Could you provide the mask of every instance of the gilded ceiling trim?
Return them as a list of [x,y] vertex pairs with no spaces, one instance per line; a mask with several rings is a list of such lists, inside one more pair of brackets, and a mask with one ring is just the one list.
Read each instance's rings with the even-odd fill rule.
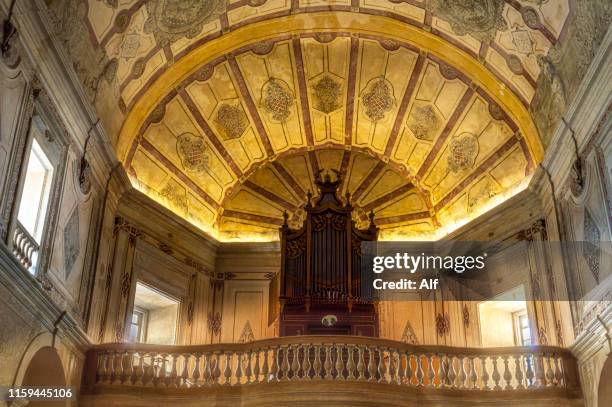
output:
[[[418,28],[388,17],[341,12],[322,12],[305,15],[301,14],[261,21],[244,26],[199,46],[167,68],[140,96],[128,113],[119,136],[117,149],[119,158],[125,162],[129,149],[149,115],[163,99],[200,67],[207,62],[252,43],[271,39],[280,35],[310,33],[314,30],[323,30],[333,32],[348,32],[352,34],[376,35],[406,42],[444,61],[463,73],[476,85],[483,88],[495,102],[503,108],[517,124],[535,161],[540,162],[543,156],[543,148],[535,126],[528,111],[522,101],[492,72],[465,51],[433,34]],[[349,27],[338,27],[344,20]]]

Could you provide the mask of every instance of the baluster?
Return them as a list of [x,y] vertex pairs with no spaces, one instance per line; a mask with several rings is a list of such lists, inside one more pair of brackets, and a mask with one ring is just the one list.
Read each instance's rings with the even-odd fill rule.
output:
[[426,354],[426,359],[428,362],[428,386],[430,387],[434,387],[435,385],[434,381],[435,377],[434,364],[434,355],[432,354],[428,354],[427,356]]
[[516,389],[524,389],[525,387],[523,384],[523,380],[524,378],[522,368],[522,358],[520,354],[515,354],[514,358],[515,362],[515,378],[517,382]]
[[214,369],[212,373],[213,377],[213,384],[222,384],[221,381],[221,368],[220,370],[221,360],[222,355],[221,351],[214,351],[215,359]]
[[376,369],[374,352],[370,346],[368,346],[368,370],[369,376],[368,380],[371,381],[375,380]]
[[421,354],[417,354],[415,355],[416,359],[416,385],[418,386],[422,386],[424,385],[423,380],[424,382],[424,372],[422,364],[422,356]]
[[195,363],[193,372],[192,373],[192,377],[194,385],[194,387],[198,387],[201,385],[198,383],[200,376],[201,378],[200,365],[200,361],[201,353],[195,353],[194,355],[195,359]]
[[253,377],[254,375],[253,382],[258,384],[261,380],[260,379],[260,360],[259,362],[260,356],[260,352],[259,348],[254,350],[254,354],[255,364],[253,370]]
[[241,380],[243,376],[242,367],[242,360],[243,352],[239,351],[235,353],[236,355],[236,360],[237,364],[235,376],[236,378],[236,385],[238,385],[242,384]]
[[406,382],[409,386],[412,385],[412,379],[413,373],[411,363],[411,359],[412,359],[411,355],[407,350],[405,354],[406,359],[406,363],[405,372]]
[[446,363],[447,363],[445,355],[438,353],[439,366],[438,367],[438,378],[439,382],[437,387],[440,388],[445,386],[447,378],[447,370]]
[[466,388],[468,387],[466,383],[467,378],[467,374],[465,368],[465,356],[463,355],[459,355],[458,358],[460,363],[459,368],[459,373],[458,380],[459,382],[458,387],[461,388]]
[[545,358],[547,363],[546,362],[547,367],[545,375],[546,381],[546,385],[550,387],[550,386],[554,386],[553,382],[555,377],[554,374],[552,367],[552,354],[548,354],[547,356],[543,354],[543,358]]
[[305,379],[309,379],[311,378],[310,373],[312,367],[310,359],[310,350],[311,346],[308,344],[304,345],[303,346],[303,356],[302,363],[303,371],[302,378]]
[[204,384],[205,385],[209,384],[210,378],[210,353],[207,352],[203,354],[204,364],[202,370],[202,377]]
[[289,346],[282,346],[281,348],[283,352],[282,353],[282,362],[281,366],[282,370],[282,375],[281,380],[289,380],[289,372],[290,368],[289,361]]
[[269,380],[269,374],[268,353],[268,348],[264,349],[263,357],[262,376],[262,382],[268,382]]
[[477,373],[475,365],[475,360],[474,356],[469,356],[470,369],[470,373],[469,378],[471,385],[472,389],[477,389],[478,387],[478,382],[477,384],[478,378]]
[[278,345],[275,349],[274,360],[273,369],[274,379],[278,382],[281,378],[281,354],[282,348]]
[[385,368],[386,366],[385,373],[385,381],[388,383],[392,383],[393,379],[394,370],[393,359],[392,351],[388,348],[386,348],[386,355],[387,353]]
[[365,367],[364,350],[364,346],[358,345],[357,349],[358,353],[358,354],[357,373],[358,371],[357,380],[361,381],[365,380]]
[[98,353],[98,368],[96,376],[96,383],[105,383],[107,380],[107,360],[108,360],[107,356],[107,352],[105,351],[106,352]]
[[539,387],[544,387],[545,385],[544,361],[543,355],[544,354],[534,354],[534,361],[536,372],[536,386]]
[[455,364],[455,355],[450,355],[452,356],[448,357],[449,361],[448,374],[448,387],[454,387],[455,385],[455,381],[457,377],[457,374]]
[[246,360],[245,377],[246,381],[245,384],[249,384],[251,383],[252,371],[251,364],[252,354],[252,350],[249,350],[245,352],[244,357],[245,362]]
[[325,374],[324,378],[327,380],[333,380],[332,371],[331,352],[332,346],[325,346],[324,351],[325,349],[325,360],[324,364]]
[[297,344],[291,346],[292,352],[292,359],[291,368],[292,374],[291,378],[295,380],[299,380],[299,372],[301,368],[300,364],[299,363],[299,345]]
[[560,357],[559,356],[555,356],[554,358],[555,362],[555,377],[556,385],[560,387],[561,386],[563,385],[563,373],[560,366],[559,361]]
[[[152,353],[149,353],[148,356],[149,360],[149,364],[145,367],[144,367],[142,383],[145,387],[151,387],[155,384],[153,382],[154,376],[154,357]],[[143,360],[146,358],[145,354],[143,354]]]
[[343,347],[340,343],[336,347],[336,358],[335,367],[336,375],[335,379],[338,380],[342,380],[344,379],[344,375],[343,373],[344,369],[343,356]]
[[172,365],[170,375],[167,383],[169,388],[178,388],[179,383],[177,382],[181,379],[178,377],[177,368],[177,362],[178,354],[174,353],[169,356],[172,356]]
[[498,357],[499,356],[495,355],[491,357],[493,364],[493,371],[492,378],[495,384],[493,389],[496,390],[501,390],[501,386],[500,388],[499,383],[501,377],[499,373],[497,365]]
[[355,348],[354,345],[350,345],[348,346],[347,347],[348,354],[347,367],[347,380],[351,380],[352,381],[356,379],[354,372],[355,368],[354,357]]
[[315,345],[315,349],[314,370],[314,378],[316,379],[320,379],[323,377],[321,372],[322,364],[320,358],[320,345],[316,344],[318,345]]
[[123,373],[123,351],[118,351],[113,353],[113,375],[114,379],[112,383],[114,385],[121,385],[123,381],[121,381]]
[[505,389],[508,390],[512,389],[511,382],[512,376],[510,372],[509,366],[508,355],[503,355],[504,371],[503,377],[506,382],[506,384]]
[[126,366],[124,370],[123,377],[123,383],[126,385],[133,385],[135,382],[134,374],[135,376],[134,363],[134,359],[135,351],[126,351]]
[[231,385],[232,369],[232,364],[233,354],[229,352],[228,351],[225,355],[224,379],[224,385]]
[[187,388],[188,386],[189,372],[188,367],[190,358],[190,354],[182,354],[183,360],[182,372],[180,376],[180,382],[179,387],[182,388]]
[[398,349],[397,353],[398,359],[397,371],[398,369],[397,376],[398,384],[400,385],[404,383],[405,381],[405,368],[403,364],[404,354],[400,351]]
[[384,378],[385,372],[384,349],[382,348],[381,348],[376,349],[378,350],[379,357],[377,369],[378,379],[377,381],[380,382],[384,381],[385,377]]
[[533,356],[534,355],[530,354],[525,356],[525,361],[527,368],[526,374],[527,380],[527,386],[528,388],[533,387],[535,383],[534,382],[535,375],[534,368],[534,361]]
[[161,366],[159,369],[158,379],[157,384],[158,387],[166,387],[166,378],[167,374],[166,370],[167,354],[163,353],[161,355],[160,353],[161,362]]
[[490,388],[488,384],[489,378],[489,376],[486,365],[487,363],[487,356],[482,356],[480,357],[482,369],[481,379],[482,381],[482,389],[485,390],[490,390]]

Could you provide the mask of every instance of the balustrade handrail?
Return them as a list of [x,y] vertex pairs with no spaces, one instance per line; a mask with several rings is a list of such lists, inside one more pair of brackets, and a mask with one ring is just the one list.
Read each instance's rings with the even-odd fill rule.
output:
[[575,358],[569,350],[552,346],[470,348],[430,345],[413,345],[391,340],[350,336],[294,336],[266,339],[244,343],[175,346],[132,343],[112,343],[96,345],[88,351],[83,387],[90,390],[96,386],[121,385],[151,387],[192,388],[220,385],[231,386],[294,380],[335,380],[375,382],[415,387],[446,388],[474,391],[484,391],[562,389],[579,392],[578,376]]
[[466,355],[522,354],[527,353],[554,353],[565,356],[572,356],[571,351],[566,348],[544,345],[496,347],[460,347],[441,345],[416,345],[387,339],[344,335],[340,336],[324,335],[302,335],[271,338],[241,343],[226,343],[191,345],[160,345],[134,342],[130,343],[106,343],[94,345],[91,350],[113,350],[152,351],[160,353],[200,353],[218,351],[242,351],[276,345],[303,344],[345,344],[362,345],[383,346],[424,353],[452,353]]

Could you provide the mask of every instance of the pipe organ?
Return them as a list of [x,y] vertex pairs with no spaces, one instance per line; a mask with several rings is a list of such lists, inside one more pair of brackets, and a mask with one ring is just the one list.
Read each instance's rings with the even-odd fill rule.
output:
[[352,207],[348,193],[344,205],[336,194],[342,180],[332,181],[328,173],[323,179],[318,173],[316,183],[321,193],[313,206],[310,191],[305,208],[306,216],[303,226],[297,230],[289,229],[286,213],[284,223],[280,230],[281,250],[280,295],[280,336],[318,334],[378,336],[378,323],[371,284],[366,284],[367,276],[362,276],[361,263],[361,241],[376,241],[378,231],[371,212],[369,229],[359,230],[352,219]]

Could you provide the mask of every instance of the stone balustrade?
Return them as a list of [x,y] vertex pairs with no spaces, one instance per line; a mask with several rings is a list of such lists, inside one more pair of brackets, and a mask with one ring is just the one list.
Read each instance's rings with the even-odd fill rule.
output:
[[343,381],[383,383],[398,386],[440,389],[456,389],[473,392],[537,391],[552,388],[574,390],[579,388],[575,359],[568,350],[546,346],[491,348],[461,348],[441,346],[419,346],[375,338],[336,336],[297,336],[262,340],[248,343],[193,346],[163,346],[143,344],[108,344],[98,345],[89,351],[84,383],[85,387],[120,386],[159,388],[199,388],[219,386],[248,386],[260,383],[300,381]]
[[21,223],[17,221],[14,229],[12,250],[14,255],[25,268],[28,269],[33,265],[34,257],[39,251],[39,246],[34,237],[32,237]]

